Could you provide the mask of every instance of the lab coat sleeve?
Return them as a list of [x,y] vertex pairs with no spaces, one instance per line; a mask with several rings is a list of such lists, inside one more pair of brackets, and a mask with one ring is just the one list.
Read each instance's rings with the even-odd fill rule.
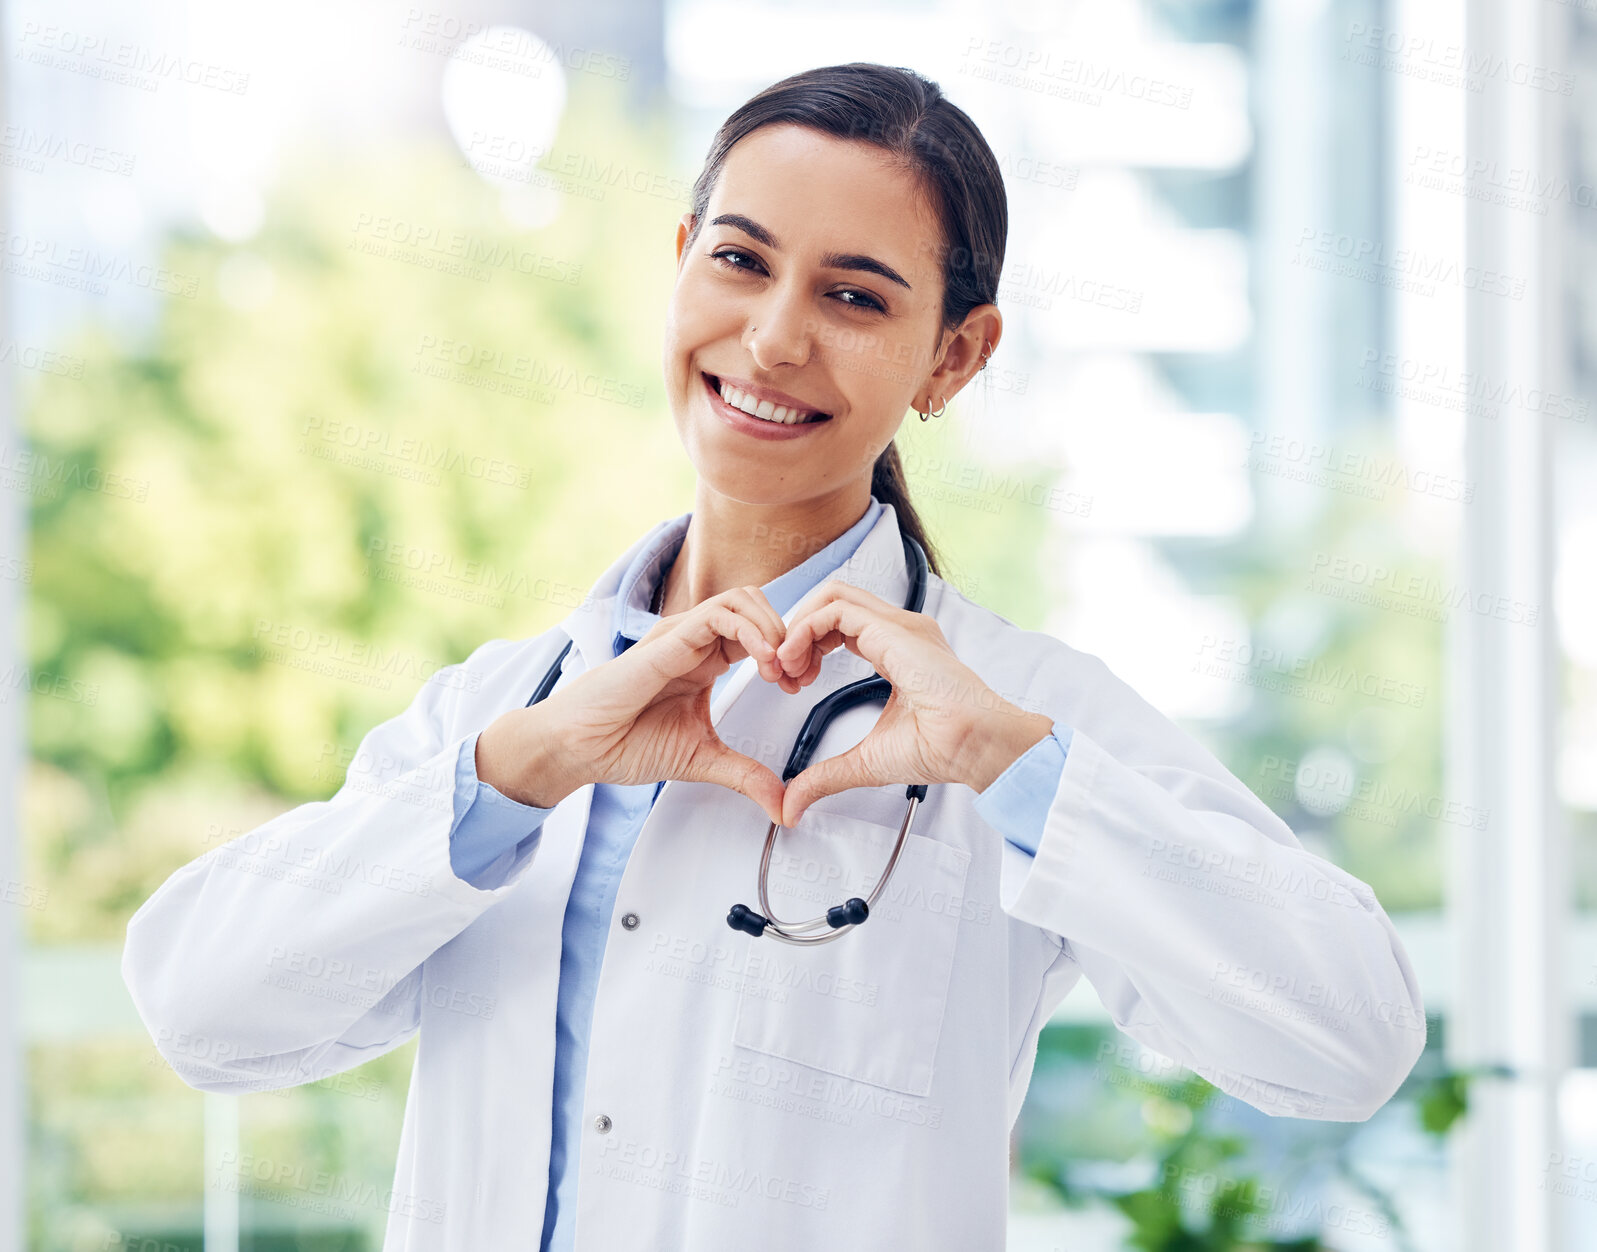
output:
[[1094,988],[1118,1028],[1148,1047],[1268,1114],[1345,1121],[1365,1120],[1392,1096],[1423,1050],[1427,1029],[1417,978],[1392,924],[1368,885],[1304,848],[1288,826],[1205,748],[1152,707],[1097,659],[1077,652],[1067,680],[1057,657],[1045,663],[1029,703],[1073,729],[1031,863],[1000,890],[1003,910],[1054,935]]
[[160,1051],[187,1085],[206,1091],[252,1091],[299,1085],[349,1068],[397,1047],[419,1027],[423,961],[513,888],[535,856],[537,839],[526,840],[493,868],[499,884],[487,890],[465,881],[452,869],[450,835],[455,825],[454,793],[460,753],[482,726],[459,726],[463,690],[493,690],[521,642],[495,638],[480,646],[465,661],[436,671],[402,712],[366,733],[337,792],[329,800],[302,803],[176,870],[131,917],[127,929],[121,970],[138,1012]]

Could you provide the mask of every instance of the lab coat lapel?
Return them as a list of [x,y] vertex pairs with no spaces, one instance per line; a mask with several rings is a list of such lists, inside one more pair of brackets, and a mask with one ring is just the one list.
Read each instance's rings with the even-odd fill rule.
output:
[[574,641],[573,653],[580,653],[581,669],[573,669],[572,657],[568,655],[564,673],[582,672],[613,658],[613,645],[616,599],[619,593],[621,580],[636,555],[655,540],[661,533],[681,522],[681,516],[658,523],[639,538],[615,560],[593,585],[584,599],[560,624],[560,628]]

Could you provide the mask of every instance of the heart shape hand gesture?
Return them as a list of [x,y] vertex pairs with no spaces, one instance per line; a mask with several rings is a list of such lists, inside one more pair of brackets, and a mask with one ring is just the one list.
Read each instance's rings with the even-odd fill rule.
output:
[[[662,620],[622,655],[586,671],[538,704],[506,713],[482,732],[477,745],[478,777],[517,801],[547,808],[588,781],[631,785],[668,779],[709,782],[736,790],[758,803],[770,819],[790,828],[816,799],[855,787],[957,781],[984,788],[1018,753],[1050,732],[1052,720],[1005,702],[956,657],[934,618],[890,604],[871,593],[833,578],[809,593],[786,625],[757,586],[736,587]],[[793,695],[819,677],[825,655],[844,645],[893,683],[893,693],[873,729],[847,753],[815,762],[786,785],[770,768],[722,742],[710,718],[712,684],[733,664],[753,657],[760,678]]]

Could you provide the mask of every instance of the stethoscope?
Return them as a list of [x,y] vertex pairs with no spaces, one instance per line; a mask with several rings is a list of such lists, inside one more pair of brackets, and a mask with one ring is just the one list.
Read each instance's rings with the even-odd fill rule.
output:
[[[775,917],[768,894],[769,865],[781,825],[773,820],[768,830],[759,868],[758,887],[762,914],[743,904],[733,904],[727,919],[729,926],[758,938],[765,934],[791,944],[808,945],[830,942],[865,921],[888,881],[899,858],[919,803],[926,797],[927,784],[913,784],[906,787],[906,810],[885,870],[867,898],[853,897],[816,917],[797,922],[784,922]],[[784,785],[808,767],[814,751],[828,726],[836,716],[865,702],[890,699],[892,686],[888,679],[877,675],[845,685],[816,703],[801,728],[782,775]],[[924,603],[928,566],[924,551],[912,536],[900,532],[910,577],[910,588],[904,608],[919,613]],[[562,664],[574,641],[568,641],[528,702],[528,708],[545,698],[558,682]]]

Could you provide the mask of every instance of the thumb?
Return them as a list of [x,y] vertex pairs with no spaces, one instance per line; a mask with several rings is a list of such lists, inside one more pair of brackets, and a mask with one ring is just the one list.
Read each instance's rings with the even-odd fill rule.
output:
[[701,755],[696,753],[689,780],[707,782],[734,790],[755,801],[772,821],[780,822],[783,809],[784,786],[779,777],[765,765],[716,741],[705,746]]
[[857,745],[846,752],[811,764],[788,783],[782,803],[783,825],[790,828],[796,825],[811,804],[821,798],[867,784],[863,755]]

